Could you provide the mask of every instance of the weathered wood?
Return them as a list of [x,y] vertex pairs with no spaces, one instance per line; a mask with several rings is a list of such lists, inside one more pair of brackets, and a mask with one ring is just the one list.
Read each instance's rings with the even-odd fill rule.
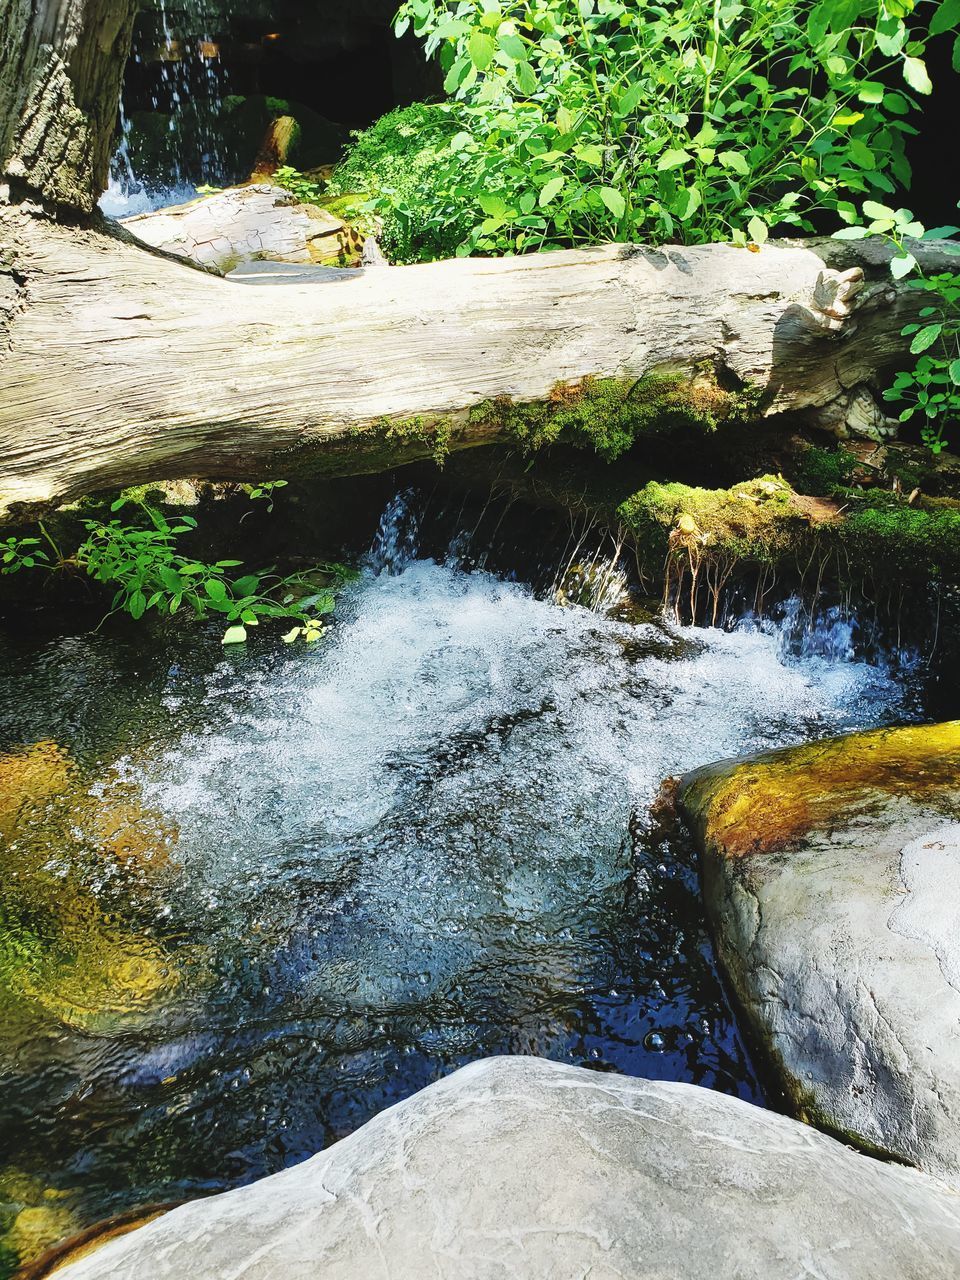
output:
[[137,0],[0,0],[0,173],[19,195],[37,196],[51,204],[89,214],[106,186],[111,142],[117,116],[121,78],[129,49]]
[[345,252],[350,230],[342,220],[315,204],[302,204],[285,189],[266,183],[234,187],[186,203],[124,218],[123,226],[141,242],[201,264],[227,271],[240,264],[256,260],[337,264]]
[[[408,422],[416,414],[451,425],[453,449],[490,441],[496,429],[469,409],[499,396],[528,402],[590,375],[636,378],[653,370],[710,368],[723,380],[764,388],[763,413],[792,411],[841,433],[867,420],[883,421],[869,393],[884,369],[906,353],[899,331],[916,306],[915,294],[892,284],[881,244],[781,243],[755,253],[729,246],[643,250],[618,245],[500,260],[462,259],[428,265],[331,272],[273,287],[216,278],[94,230],[73,230],[10,210],[0,216],[0,240],[12,246],[11,264],[0,268],[0,307],[7,286],[6,341],[0,340],[0,506],[38,506],[102,488],[185,475],[242,479],[289,474],[308,464],[355,472],[429,453],[431,442]],[[384,442],[383,418],[409,423]],[[366,443],[378,444],[378,457],[365,457]]]

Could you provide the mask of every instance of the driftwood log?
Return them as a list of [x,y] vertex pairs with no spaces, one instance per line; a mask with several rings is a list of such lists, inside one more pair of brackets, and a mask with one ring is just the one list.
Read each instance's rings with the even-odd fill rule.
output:
[[303,279],[273,283],[269,273],[244,284],[210,275],[94,228],[67,227],[19,208],[0,215],[0,233],[7,259],[0,276],[0,508],[51,503],[106,487],[184,476],[256,479],[314,464],[345,473],[373,466],[367,449],[376,439],[381,466],[386,423],[400,424],[387,438],[395,462],[429,453],[429,430],[402,429],[413,418],[446,423],[453,449],[489,442],[496,428],[470,409],[499,397],[531,402],[588,376],[635,378],[660,370],[711,370],[722,385],[763,388],[763,414],[790,412],[839,434],[884,426],[871,390],[906,349],[899,332],[915,305],[913,293],[892,283],[878,245],[832,243],[766,245],[758,254],[730,246],[641,250],[621,245],[503,260],[456,260],[421,266],[302,272]]
[[457,260],[425,266],[334,271],[307,267],[292,281],[278,268],[247,283],[224,279],[137,244],[93,212],[105,175],[136,0],[0,0],[0,511],[18,513],[108,487],[181,476],[259,479],[313,465],[348,473],[429,453],[429,426],[441,422],[453,449],[492,440],[498,418],[475,410],[493,399],[537,400],[589,376],[631,378],[662,370],[708,371],[722,386],[761,388],[763,414],[791,413],[838,433],[885,428],[874,394],[889,367],[906,356],[900,329],[916,308],[915,293],[890,281],[883,244],[826,242],[770,245],[755,253],[729,246],[644,250],[622,245],[504,260]]

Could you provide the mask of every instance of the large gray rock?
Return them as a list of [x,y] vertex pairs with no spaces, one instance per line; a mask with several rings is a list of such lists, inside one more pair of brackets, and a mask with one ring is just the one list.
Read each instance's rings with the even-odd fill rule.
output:
[[960,1185],[960,813],[960,723],[859,734],[700,770],[682,780],[681,802],[700,837],[706,902],[722,963],[799,1116]]
[[600,1074],[531,1058],[493,1058],[473,1064],[374,1118],[353,1135],[299,1166],[235,1191],[177,1209],[58,1272],[59,1280],[537,1280],[752,1280],[879,1280],[935,1280],[960,1275],[960,1198],[916,1171],[874,1161],[791,1119],[697,1087]]

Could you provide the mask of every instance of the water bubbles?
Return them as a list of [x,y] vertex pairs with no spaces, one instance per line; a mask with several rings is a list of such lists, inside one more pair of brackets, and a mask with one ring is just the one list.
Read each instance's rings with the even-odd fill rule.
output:
[[667,1048],[667,1044],[665,1036],[659,1031],[654,1030],[647,1033],[643,1042],[644,1048],[651,1052],[664,1052]]

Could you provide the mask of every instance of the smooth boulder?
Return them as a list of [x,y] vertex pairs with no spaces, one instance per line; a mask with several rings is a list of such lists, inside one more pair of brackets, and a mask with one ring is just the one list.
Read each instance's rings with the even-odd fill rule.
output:
[[720,958],[743,1009],[798,1115],[874,1151],[897,1157],[960,1186],[960,722],[871,731],[703,768],[681,780],[680,802],[700,842],[706,903]]
[[375,1117],[354,1134],[299,1165],[243,1188],[181,1207],[57,1272],[59,1280],[389,1280],[583,1280],[673,1280],[793,1280],[804,1275],[826,1280],[937,1280],[960,1275],[960,1197],[916,1171],[872,1160],[791,1119],[695,1086],[601,1074],[533,1058],[491,1058],[472,1064]]

